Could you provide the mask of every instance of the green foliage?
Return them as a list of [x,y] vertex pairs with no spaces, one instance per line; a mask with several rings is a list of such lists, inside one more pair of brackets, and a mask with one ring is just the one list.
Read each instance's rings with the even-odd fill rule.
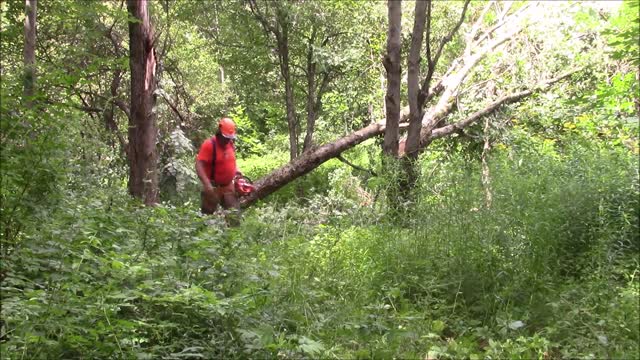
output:
[[[492,358],[622,358],[638,356],[638,328],[639,265],[634,256],[640,248],[637,167],[629,153],[574,145],[567,149],[532,148],[528,152],[498,151],[490,158],[494,204],[485,209],[478,166],[454,154],[434,170],[439,157],[425,158],[422,163],[430,181],[422,183],[411,214],[400,221],[387,216],[382,196],[374,206],[361,204],[360,192],[368,188],[343,165],[328,170],[328,195],[315,194],[302,206],[289,202],[273,202],[249,210],[239,228],[225,229],[221,218],[197,216],[197,204],[144,208],[128,199],[122,188],[65,192],[56,209],[39,212],[25,224],[22,240],[3,262],[2,352],[9,359],[21,356],[38,357],[291,357],[367,358],[371,357]],[[364,155],[348,154],[355,161]]]
[[[163,204],[146,209],[126,195],[126,156],[115,139],[126,135],[127,117],[112,101],[127,103],[126,10],[118,3],[60,1],[39,3],[37,95],[30,110],[21,101],[23,3],[1,2],[0,172],[0,218],[2,229],[0,352],[4,358],[472,358],[639,358],[640,236],[637,100],[637,2],[626,2],[612,18],[587,4],[551,6],[546,21],[528,26],[520,37],[483,62],[471,81],[495,81],[497,94],[486,94],[482,86],[463,88],[455,120],[484,106],[482,102],[572,66],[591,66],[568,83],[493,115],[488,134],[479,123],[450,140],[435,142],[419,160],[420,180],[407,201],[399,204],[403,169],[397,161],[379,159],[379,145],[372,139],[341,155],[358,166],[374,169],[377,175],[331,160],[245,212],[240,227],[228,228],[220,215],[201,217],[193,162],[197,146],[215,131],[216,118],[230,114],[238,124],[239,168],[252,179],[259,179],[288,161],[288,136],[283,103],[283,91],[273,39],[268,37],[243,2],[181,1],[152,3],[159,58],[158,122]],[[382,117],[383,84],[380,80],[385,40],[385,8],[382,2],[342,1],[280,3],[291,21],[290,51],[299,122],[304,122],[305,63],[312,27],[328,42],[311,44],[319,70],[336,70],[317,121],[315,142],[324,143]],[[432,50],[457,20],[462,3],[434,2]],[[485,135],[492,144],[488,159],[491,189],[483,188],[479,159]],[[463,37],[456,35],[443,54],[435,79],[462,49]],[[411,4],[406,2],[403,29],[411,28]],[[123,71],[119,90],[113,95],[114,74]],[[500,4],[492,6],[485,20],[499,16]],[[486,4],[472,3],[468,21]],[[486,189],[494,198],[487,206]],[[162,98],[177,106],[180,116]],[[532,50],[540,61],[530,62]]]
[[[424,351],[442,357],[535,357],[614,356],[632,357],[639,351],[636,344],[639,334],[632,328],[638,320],[638,311],[629,306],[638,282],[619,281],[616,273],[620,263],[627,263],[638,247],[638,186],[633,159],[623,154],[587,150],[569,153],[561,160],[548,154],[538,153],[510,160],[506,157],[492,159],[495,201],[491,209],[481,209],[482,191],[475,167],[456,160],[435,173],[431,183],[447,186],[423,190],[424,197],[403,230],[392,222],[350,227],[346,224],[361,222],[361,211],[348,215],[335,226],[318,226],[311,237],[305,222],[323,219],[316,208],[311,216],[294,215],[293,209],[280,210],[291,217],[283,234],[274,229],[283,239],[269,244],[276,247],[263,265],[279,269],[277,278],[266,281],[275,298],[263,305],[280,315],[261,318],[260,323],[273,318],[286,323],[280,335],[293,331],[286,319],[292,319],[299,334],[301,326],[312,334],[319,334],[323,344],[335,344],[325,354],[340,357],[398,356],[405,357],[424,356]],[[593,324],[570,316],[561,303],[593,314]],[[607,306],[593,312],[594,303],[629,309],[632,319],[620,320],[625,310],[610,312]],[[601,286],[616,290],[602,293],[599,297],[585,296]],[[627,330],[621,332],[601,325],[621,322]],[[625,274],[632,277],[637,265],[632,262]],[[577,305],[571,299],[579,296],[586,301]],[[266,232],[262,241],[273,237]]]
[[45,112],[36,108],[28,109],[14,98],[7,96],[7,86],[2,87],[0,111],[0,128],[2,135],[0,145],[0,174],[0,217],[2,226],[1,245],[4,254],[11,251],[25,225],[25,220],[34,214],[42,211],[45,207],[55,206],[59,192],[70,170],[68,162],[70,139],[60,136],[66,127],[62,119],[77,118],[77,114],[52,106]]
[[628,0],[623,2],[618,14],[611,20],[611,28],[604,31],[603,33],[608,36],[609,44],[613,49],[612,58],[616,60],[627,60],[636,67],[640,66],[640,48],[637,40],[640,33],[640,5],[638,1]]
[[238,137],[235,142],[236,148],[238,151],[238,156],[243,158],[267,153],[267,150],[263,144],[260,134],[255,123],[251,121],[245,112],[244,107],[238,106],[231,111],[228,115],[235,121],[238,133]]
[[[235,270],[224,259],[234,251],[231,245],[224,245],[228,238],[215,227],[210,227],[192,209],[158,208],[141,208],[116,191],[110,194],[68,194],[58,212],[41,214],[30,227],[37,231],[28,234],[3,265],[3,332],[2,353],[9,358],[26,355],[30,358],[61,357],[154,357],[160,354],[171,357],[197,356],[216,357],[233,352],[235,341],[231,331],[234,323],[234,307],[226,297],[225,279]],[[37,317],[38,322],[23,320]]]

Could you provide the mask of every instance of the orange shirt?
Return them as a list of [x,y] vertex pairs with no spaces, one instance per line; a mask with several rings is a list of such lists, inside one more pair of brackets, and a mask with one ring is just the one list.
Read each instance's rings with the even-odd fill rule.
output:
[[200,148],[197,158],[198,161],[203,161],[204,169],[207,175],[214,185],[228,185],[233,181],[237,170],[235,154],[235,149],[232,141],[228,141],[224,146],[218,139],[214,137],[214,141],[216,145],[216,150],[215,152],[216,158],[214,163],[213,158],[214,153],[212,140],[211,138],[204,141]]

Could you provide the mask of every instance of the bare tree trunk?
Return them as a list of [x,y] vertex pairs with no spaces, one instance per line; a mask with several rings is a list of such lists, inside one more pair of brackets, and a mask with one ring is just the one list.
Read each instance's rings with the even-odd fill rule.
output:
[[224,84],[225,82],[225,77],[224,68],[220,65],[218,65],[219,71],[218,75],[218,79],[221,84]]
[[131,88],[129,130],[129,146],[128,157],[130,169],[128,186],[130,194],[143,200],[146,205],[152,205],[158,202],[159,194],[158,183],[156,143],[157,131],[154,112],[156,81],[155,77],[156,67],[156,59],[153,30],[151,26],[148,11],[148,2],[144,0],[128,0],[127,5],[129,15],[138,21],[129,21],[130,52]]
[[293,160],[298,156],[298,140],[296,115],[293,88],[290,72],[289,60],[288,37],[286,31],[283,34],[283,38],[282,43],[279,47],[279,51],[282,59],[281,66],[281,71],[285,81],[285,92],[286,110],[289,133],[290,151],[290,159]]
[[401,0],[388,0],[388,22],[387,53],[384,59],[383,63],[387,72],[387,92],[385,100],[386,106],[386,128],[384,137],[383,152],[387,155],[397,157],[398,153],[399,137],[399,127],[401,103],[400,98],[401,70],[401,44],[400,40],[401,30]]
[[248,0],[249,9],[260,23],[267,34],[271,34],[275,37],[276,41],[281,75],[285,83],[285,98],[286,110],[289,134],[290,150],[290,159],[293,160],[298,156],[298,134],[297,130],[298,124],[296,116],[293,87],[290,71],[289,46],[288,42],[289,28],[290,24],[286,10],[277,4],[275,25],[271,23],[261,8],[256,0]]
[[[315,130],[315,123],[322,109],[322,98],[326,91],[332,79],[331,70],[325,70],[321,72],[322,77],[318,86],[318,79],[315,78],[317,71],[316,63],[314,62],[312,66],[308,66],[308,79],[307,116],[307,127],[304,142],[303,153],[311,149],[313,145],[313,137]],[[323,43],[325,46],[328,38]]]
[[408,99],[410,112],[409,115],[409,125],[407,139],[405,147],[406,156],[402,159],[406,180],[405,189],[411,189],[417,180],[418,175],[415,163],[418,157],[418,148],[421,128],[422,110],[419,100],[420,86],[420,73],[421,51],[426,19],[427,21],[427,8],[431,5],[430,1],[416,1],[414,23],[410,50],[407,62],[408,64]]
[[287,119],[289,132],[290,152],[290,159],[293,160],[298,156],[298,137],[297,128],[298,124],[296,118],[295,103],[293,89],[293,83],[291,78],[290,69],[289,46],[288,40],[289,30],[289,21],[286,12],[282,8],[278,8],[276,16],[277,21],[280,31],[275,33],[276,37],[280,62],[280,69],[285,82],[285,98]]
[[314,54],[313,49],[317,31],[318,30],[313,26],[311,37],[310,35],[307,53],[307,104],[306,102],[307,120],[306,133],[303,145],[303,153],[309,150],[312,145],[316,117],[315,106],[316,70],[316,64],[314,60]]
[[32,97],[34,97],[36,77],[35,53],[36,41],[37,15],[37,0],[25,0],[25,10],[24,33],[25,37],[24,50],[24,96],[27,102],[27,107],[32,107]]

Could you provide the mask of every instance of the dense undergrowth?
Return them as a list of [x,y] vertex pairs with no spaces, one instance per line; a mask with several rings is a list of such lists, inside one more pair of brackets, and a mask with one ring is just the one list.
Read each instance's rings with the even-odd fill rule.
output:
[[541,153],[496,153],[490,160],[493,202],[486,207],[478,163],[458,158],[423,160],[424,176],[415,197],[396,213],[388,213],[384,196],[363,200],[358,186],[377,192],[393,179],[382,173],[373,189],[362,184],[342,165],[327,169],[326,193],[309,194],[302,206],[295,201],[266,203],[246,211],[240,228],[227,228],[219,217],[201,217],[194,203],[143,208],[130,200],[120,187],[80,186],[61,195],[57,208],[39,208],[2,262],[2,328],[0,347],[3,358],[355,358],[601,358],[634,359],[640,357],[640,317],[638,307],[640,292],[638,171],[635,157],[624,153],[578,147],[560,156]]

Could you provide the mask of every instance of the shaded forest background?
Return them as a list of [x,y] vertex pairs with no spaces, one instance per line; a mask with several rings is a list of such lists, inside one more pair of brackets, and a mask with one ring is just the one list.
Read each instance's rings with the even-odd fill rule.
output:
[[[1,2],[0,162],[1,286],[0,352],[3,358],[427,358],[639,358],[640,230],[639,152],[640,72],[638,2],[530,2],[192,1],[180,0],[95,2],[26,0]],[[199,215],[199,183],[193,167],[197,148],[214,133],[220,116],[231,116],[237,124],[239,168],[256,183],[257,191],[245,200],[241,226],[229,229],[221,217]]]

